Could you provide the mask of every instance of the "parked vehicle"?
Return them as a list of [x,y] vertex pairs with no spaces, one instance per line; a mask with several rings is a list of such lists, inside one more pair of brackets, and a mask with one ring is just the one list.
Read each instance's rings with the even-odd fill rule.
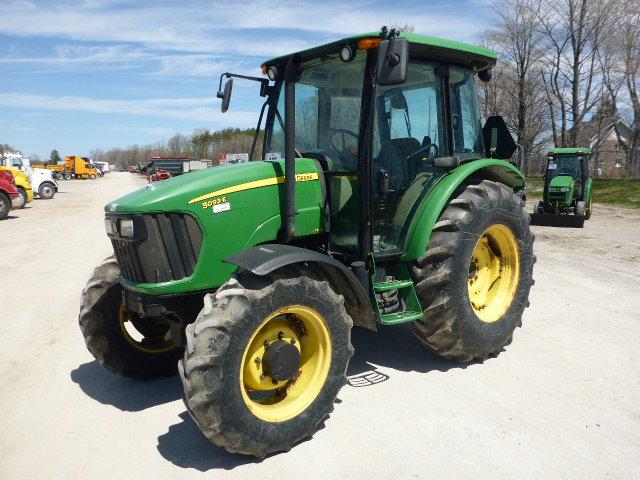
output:
[[53,177],[58,180],[69,180],[73,177],[70,172],[66,172],[65,165],[57,164],[53,164],[37,163],[32,165],[35,168],[47,170],[52,172]]
[[531,216],[531,225],[564,226],[583,228],[585,220],[590,220],[592,209],[592,180],[589,174],[589,161],[591,153],[590,148],[555,148],[549,152],[544,181],[543,199],[536,206],[534,212]]
[[211,161],[188,157],[150,157],[145,162],[141,162],[138,164],[138,168],[141,173],[145,173],[151,169],[162,169],[170,172],[172,176],[177,176],[194,171],[205,169],[211,167]]
[[159,170],[150,171],[148,176],[149,182],[156,182],[170,179],[172,177],[171,173],[167,170],[163,169],[157,169]]
[[32,202],[34,199],[33,189],[31,184],[29,180],[29,176],[25,173],[15,167],[10,167],[0,166],[0,170],[3,170],[11,173],[13,176],[21,198],[21,203],[20,208],[24,208],[27,204]]
[[0,163],[7,167],[11,166],[17,168],[28,175],[34,195],[42,199],[52,199],[59,189],[58,185],[54,178],[54,172],[48,169],[41,168],[37,167],[38,164],[31,165],[28,157],[16,158],[0,158]]
[[0,170],[0,220],[6,219],[11,209],[20,208],[22,201],[22,197],[17,187],[12,173],[6,170]]
[[105,161],[94,161],[93,164],[103,175],[108,173],[111,171],[111,167],[109,163]]
[[516,145],[501,117],[490,117],[482,128],[475,81],[489,81],[498,55],[482,47],[384,28],[379,34],[362,34],[272,59],[262,64],[263,78],[226,73],[219,79],[223,113],[229,106],[234,78],[257,81],[265,101],[256,134],[264,132],[264,150],[273,157],[198,171],[133,192],[105,206],[105,228],[115,253],[96,268],[83,291],[79,322],[88,349],[103,366],[127,377],[148,378],[179,372],[184,389],[184,402],[193,420],[211,441],[229,451],[261,457],[288,450],[320,429],[334,407],[352,356],[351,332],[353,325],[375,330],[381,325],[410,324],[419,341],[444,358],[462,362],[481,361],[500,354],[522,322],[533,280],[533,237],[521,194],[525,184],[524,174],[508,161]]
[[92,167],[89,158],[83,157],[77,156],[66,156],[65,169],[65,173],[70,173],[75,179],[96,179],[99,175],[98,170]]

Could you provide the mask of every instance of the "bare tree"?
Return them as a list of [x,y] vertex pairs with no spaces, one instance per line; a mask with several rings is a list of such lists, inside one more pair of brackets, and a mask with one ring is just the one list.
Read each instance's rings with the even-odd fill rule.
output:
[[624,149],[626,158],[625,166],[627,174],[635,178],[640,177],[640,93],[638,89],[640,80],[640,2],[636,0],[619,0],[618,7],[609,18],[607,33],[603,38],[602,47],[598,57],[603,82],[616,114],[614,121],[624,116],[624,110],[628,110],[627,120],[631,128],[631,134],[624,139],[617,125],[614,127],[618,144]]
[[540,64],[545,52],[541,47],[543,35],[540,26],[540,0],[496,0],[493,5],[499,20],[494,28],[485,32],[481,40],[483,45],[498,52],[498,62],[493,71],[493,77],[490,82],[480,84],[479,92],[481,111],[485,117],[492,115],[502,115],[517,141],[523,147],[525,164],[523,169],[528,170],[528,159],[539,155],[541,150],[548,142],[547,130],[549,124],[544,91],[540,70]]
[[555,144],[561,146],[576,146],[580,136],[581,124],[592,111],[601,96],[596,56],[607,19],[611,2],[607,0],[541,0],[540,23],[547,52],[542,71],[549,113],[552,121],[552,131]]

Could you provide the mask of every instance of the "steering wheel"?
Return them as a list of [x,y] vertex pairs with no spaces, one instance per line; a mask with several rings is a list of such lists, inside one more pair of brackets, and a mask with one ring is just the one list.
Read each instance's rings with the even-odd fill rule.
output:
[[435,150],[435,157],[438,157],[439,153],[439,149],[438,144],[430,143],[411,154],[407,159],[409,161],[414,161],[423,160],[424,157],[430,158],[430,150],[433,149]]
[[[346,140],[346,136],[352,136],[356,141],[356,149],[358,142],[359,136],[358,134],[346,129],[336,128],[329,128],[329,141],[331,148],[338,152],[342,152],[346,149],[347,145]],[[339,134],[341,137],[342,148],[338,148],[334,142],[334,137]]]

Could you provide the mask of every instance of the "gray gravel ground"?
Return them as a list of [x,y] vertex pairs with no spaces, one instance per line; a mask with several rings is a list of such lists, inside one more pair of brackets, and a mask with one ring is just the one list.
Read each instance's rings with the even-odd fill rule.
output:
[[259,462],[247,457],[231,455],[207,442],[184,410],[179,377],[144,383],[117,377],[97,365],[85,348],[77,323],[80,293],[94,265],[110,254],[110,245],[103,231],[102,209],[105,202],[144,184],[142,179],[127,173],[113,173],[98,181],[61,181],[62,190],[52,201],[38,201],[0,224],[0,271],[3,279],[0,304],[3,326],[0,354],[1,396],[0,479],[227,478],[275,479],[292,478],[472,478],[477,479],[522,478],[639,478],[640,454],[640,211],[596,204],[593,217],[582,230],[535,227],[537,262],[534,273],[536,280],[522,329],[517,332],[513,343],[501,355],[482,364],[460,365],[443,360],[419,346],[407,327],[384,328],[376,334],[356,329],[352,335],[356,352],[349,371],[353,385],[342,389],[334,412],[323,430],[291,451]]

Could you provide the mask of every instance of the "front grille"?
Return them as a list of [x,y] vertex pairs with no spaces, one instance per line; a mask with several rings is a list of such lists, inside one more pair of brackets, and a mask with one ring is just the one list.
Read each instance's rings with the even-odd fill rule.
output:
[[549,200],[552,202],[558,201],[559,202],[564,202],[566,199],[566,192],[556,191],[550,191],[549,194]]
[[[196,221],[191,216],[182,214],[146,214],[140,216],[146,229],[146,236],[139,240],[132,240],[116,237],[111,238],[115,254],[123,277],[128,280],[147,283],[157,283],[181,279],[190,276],[193,272],[199,256],[202,242],[202,233]],[[118,219],[124,218],[118,215]]]

